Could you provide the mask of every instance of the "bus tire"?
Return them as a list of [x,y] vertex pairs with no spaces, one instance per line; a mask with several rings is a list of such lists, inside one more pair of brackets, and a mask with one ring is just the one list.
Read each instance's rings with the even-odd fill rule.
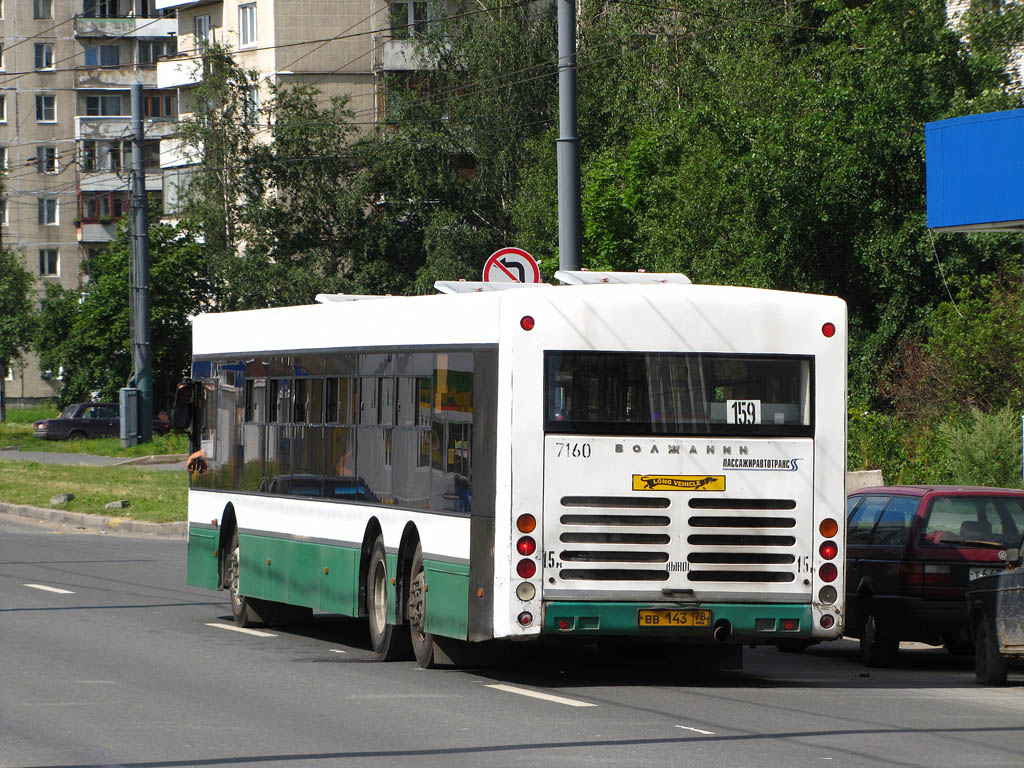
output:
[[389,580],[384,548],[382,540],[379,536],[373,544],[368,562],[366,578],[366,607],[371,645],[378,661],[391,661],[407,659],[411,656],[408,635],[387,621],[387,588]]
[[425,624],[426,604],[425,595],[426,587],[421,544],[418,543],[414,552],[411,563],[407,614],[409,627],[409,634],[413,652],[419,666],[425,669],[434,668],[437,664],[434,639],[433,635],[424,631]]
[[233,533],[231,547],[226,565],[226,585],[229,591],[233,620],[237,627],[245,628],[262,622],[262,618],[256,610],[257,606],[253,598],[241,595],[239,589],[239,574],[240,552],[237,528]]

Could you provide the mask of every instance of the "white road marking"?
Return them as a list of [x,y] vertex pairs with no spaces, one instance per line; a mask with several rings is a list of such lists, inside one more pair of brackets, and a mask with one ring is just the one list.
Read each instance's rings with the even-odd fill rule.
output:
[[23,586],[44,591],[60,594],[76,594],[72,591],[40,584],[24,584]]
[[252,629],[238,627],[222,623],[207,623],[206,625],[211,627],[262,637],[276,637],[276,634]]
[[511,693],[522,695],[575,707],[593,707],[598,705],[591,703],[567,698],[502,684],[489,684],[486,687]]
[[330,649],[330,652],[337,653],[344,653],[347,651],[343,650],[335,649]]
[[715,732],[700,729],[681,725],[677,725],[674,727],[698,733],[704,735],[715,735]]

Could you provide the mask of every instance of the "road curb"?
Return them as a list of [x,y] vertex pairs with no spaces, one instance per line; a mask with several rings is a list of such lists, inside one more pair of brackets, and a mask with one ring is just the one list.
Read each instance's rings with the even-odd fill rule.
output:
[[116,533],[126,535],[184,539],[187,537],[187,522],[161,523],[133,520],[126,518],[95,515],[6,503],[0,502],[0,514],[5,514],[82,528],[98,530],[107,533]]

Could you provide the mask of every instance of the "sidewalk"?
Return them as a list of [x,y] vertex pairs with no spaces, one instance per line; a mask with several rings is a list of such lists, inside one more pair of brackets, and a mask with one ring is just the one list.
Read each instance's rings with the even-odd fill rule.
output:
[[99,456],[80,453],[49,452],[39,451],[25,451],[17,449],[0,449],[0,460],[28,461],[41,463],[86,466],[136,466],[148,469],[185,471],[187,456],[184,454],[162,455],[130,458]]
[[103,516],[0,502],[0,515],[8,515],[28,519],[34,522],[81,530],[88,530],[134,536],[152,536],[182,539],[187,537],[187,522],[160,523],[132,520],[127,518]]

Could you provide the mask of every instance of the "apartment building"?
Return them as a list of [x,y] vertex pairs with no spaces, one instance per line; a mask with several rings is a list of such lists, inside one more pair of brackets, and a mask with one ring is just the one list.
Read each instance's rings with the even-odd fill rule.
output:
[[[426,29],[436,4],[413,0],[356,2],[333,0],[153,0],[159,11],[177,10],[178,55],[157,62],[157,85],[162,90],[176,89],[180,112],[184,115],[194,112],[193,88],[202,81],[201,53],[211,43],[232,51],[236,62],[245,69],[257,71],[260,84],[251,91],[250,102],[256,108],[268,97],[270,84],[307,84],[317,87],[325,101],[337,96],[347,96],[358,126],[367,131],[384,115],[386,74],[423,69],[414,53],[411,38]],[[187,182],[189,167],[198,161],[173,140],[163,141],[160,163],[164,170],[164,196],[167,213],[174,213],[178,190]]]
[[[80,265],[90,250],[102,247],[115,236],[117,221],[129,208],[130,127],[130,86],[137,81],[144,83],[146,124],[147,189],[160,193],[159,140],[172,132],[177,113],[176,92],[156,90],[156,58],[175,51],[176,22],[156,10],[150,0],[0,0],[0,162],[5,170],[0,232],[4,246],[22,255],[26,270],[37,276],[40,294],[49,282],[76,289],[89,279]],[[6,395],[12,404],[56,397],[60,390],[60,372],[41,371],[32,354],[7,372]]]

